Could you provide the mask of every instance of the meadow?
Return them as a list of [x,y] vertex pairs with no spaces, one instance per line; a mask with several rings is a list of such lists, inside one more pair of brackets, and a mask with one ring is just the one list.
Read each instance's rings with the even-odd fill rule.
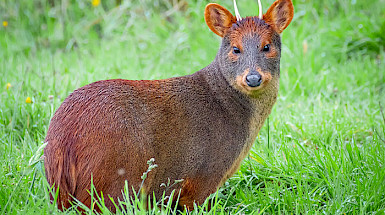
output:
[[[250,153],[243,162],[240,170],[211,197],[216,201],[211,210],[205,208],[209,203],[197,207],[192,214],[385,214],[385,0],[362,1],[352,0],[294,0],[295,15],[291,24],[282,34],[282,53],[279,97],[269,118],[260,132]],[[121,78],[126,79],[160,79],[191,74],[207,65],[214,59],[220,43],[220,38],[210,31],[204,21],[203,11],[209,0],[124,0],[120,1],[78,0],[1,0],[0,8],[0,214],[77,214],[76,209],[60,212],[49,200],[48,184],[44,175],[44,165],[41,159],[44,140],[50,119],[63,100],[75,89],[97,80]],[[257,1],[237,0],[241,16],[253,16],[258,14]],[[172,214],[172,208],[144,210],[139,198],[130,212],[154,214]],[[233,12],[232,0],[216,1]],[[264,13],[274,0],[262,0]]]

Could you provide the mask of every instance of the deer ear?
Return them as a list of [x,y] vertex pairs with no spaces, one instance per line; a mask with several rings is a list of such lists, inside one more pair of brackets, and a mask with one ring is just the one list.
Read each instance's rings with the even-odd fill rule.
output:
[[293,4],[291,0],[276,0],[270,7],[267,12],[263,15],[263,20],[267,23],[273,26],[278,33],[282,33],[285,28],[289,25],[293,18],[294,13],[294,9]]
[[231,27],[233,23],[236,23],[236,17],[231,14],[228,10],[218,4],[212,3],[211,3],[206,6],[204,14],[206,23],[208,26],[213,32],[221,37],[223,37],[226,31]]

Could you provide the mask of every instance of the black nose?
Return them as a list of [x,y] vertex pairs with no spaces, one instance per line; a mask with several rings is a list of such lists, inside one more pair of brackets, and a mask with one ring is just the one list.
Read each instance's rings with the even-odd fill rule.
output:
[[260,86],[262,82],[262,78],[259,72],[255,71],[251,71],[246,77],[246,82],[248,86],[252,87],[256,87]]

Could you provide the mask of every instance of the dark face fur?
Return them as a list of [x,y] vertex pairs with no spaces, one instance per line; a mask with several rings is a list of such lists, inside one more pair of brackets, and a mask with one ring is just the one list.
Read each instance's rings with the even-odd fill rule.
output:
[[245,88],[246,91],[253,91],[261,89],[264,86],[273,78],[279,78],[280,66],[281,42],[279,34],[274,31],[273,27],[256,17],[248,17],[233,24],[223,38],[221,46],[217,56],[217,59],[223,74],[230,84],[238,88]]
[[280,71],[279,64],[280,66],[281,44],[280,34],[290,23],[294,15],[293,6],[291,0],[276,0],[264,15],[262,19],[258,17],[246,17],[239,21],[227,10],[218,4],[210,4],[206,6],[205,15],[206,23],[212,31],[223,38],[222,43],[217,55],[216,59],[223,75],[232,86],[249,95],[256,95],[265,89],[271,83],[278,84]]

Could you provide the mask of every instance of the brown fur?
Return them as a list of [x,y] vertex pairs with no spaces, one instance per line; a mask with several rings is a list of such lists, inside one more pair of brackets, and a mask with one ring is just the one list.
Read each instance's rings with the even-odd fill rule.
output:
[[[279,81],[279,73],[280,41],[273,40],[277,35],[277,29],[282,30],[289,24],[292,17],[286,17],[288,13],[270,8],[265,16],[274,26],[257,24],[256,18],[246,18],[242,25],[236,22],[235,17],[220,5],[210,4],[206,7],[205,16],[207,24],[212,31],[242,49],[258,55],[262,61],[258,63],[246,58],[247,62],[254,62],[253,66],[242,68],[235,72],[232,68],[241,58],[230,51],[231,46],[223,44],[215,60],[209,66],[191,75],[154,81],[108,80],[95,82],[75,90],[57,110],[52,119],[45,140],[48,144],[44,151],[46,176],[50,185],[59,189],[58,203],[61,210],[70,207],[70,201],[76,198],[90,208],[91,200],[87,191],[91,185],[91,177],[98,193],[103,192],[107,207],[114,211],[114,207],[108,196],[113,197],[115,201],[122,198],[122,192],[125,182],[138,192],[142,181],[141,176],[148,169],[147,161],[153,157],[158,166],[151,171],[144,182],[143,189],[145,193],[160,199],[163,193],[170,195],[172,190],[159,185],[183,178],[183,183],[177,183],[172,188],[180,192],[179,206],[193,209],[193,204],[200,204],[223,183],[236,172],[242,161],[249,151],[261,127],[271,111],[277,97]],[[260,72],[263,82],[259,87],[249,87],[246,82],[246,77],[251,69]],[[257,42],[259,47],[275,42],[277,46],[265,53],[250,46],[245,41]],[[277,0],[272,6],[290,4],[291,0]],[[285,18],[286,22],[284,27],[279,22]]]

